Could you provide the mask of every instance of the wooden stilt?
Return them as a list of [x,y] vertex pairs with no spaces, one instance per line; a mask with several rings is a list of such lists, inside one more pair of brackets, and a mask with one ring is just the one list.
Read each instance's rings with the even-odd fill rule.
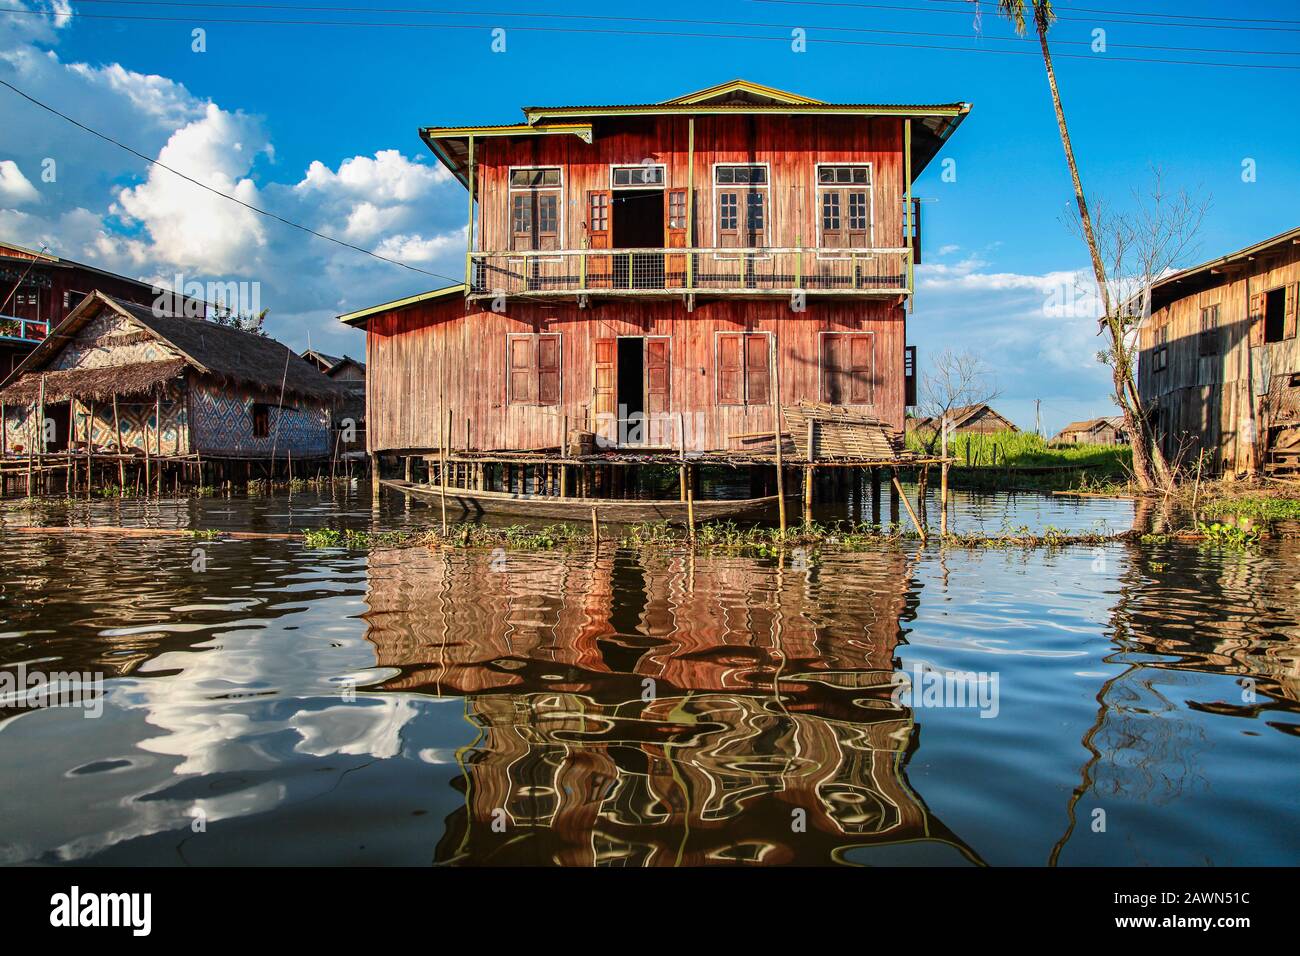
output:
[[899,509],[900,486],[897,479],[896,470],[890,467],[889,474],[891,484],[890,489],[889,512],[889,522],[891,526],[898,525],[900,516]]
[[920,523],[907,498],[902,492],[901,486],[898,480],[896,472],[891,475],[892,484],[896,494],[901,500],[904,507],[915,528],[920,536],[923,544],[925,543],[927,536],[926,528]]
[[592,530],[593,545],[598,548],[599,544],[599,529],[597,509],[594,505],[591,510]]
[[[804,484],[804,508],[803,521],[806,526],[810,526],[812,522],[813,486],[815,475],[815,466],[810,464],[805,467]],[[809,421],[810,426],[815,423]]]
[[941,485],[940,496],[941,502],[940,531],[942,539],[947,537],[947,531],[949,490],[948,481],[949,464],[946,460],[941,466]]
[[779,363],[774,354],[773,367],[773,390],[775,463],[776,473],[776,489],[778,500],[779,530],[783,538],[787,528],[784,488],[784,473],[782,455],[782,420]]
[[694,541],[695,537],[694,498],[694,490],[688,488],[686,500],[687,506],[688,530],[689,540]]

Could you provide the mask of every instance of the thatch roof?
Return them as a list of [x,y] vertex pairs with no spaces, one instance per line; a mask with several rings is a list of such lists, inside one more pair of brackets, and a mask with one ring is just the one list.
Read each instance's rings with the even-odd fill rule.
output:
[[[180,355],[181,365],[230,383],[254,387],[270,392],[336,403],[346,398],[343,389],[276,340],[198,318],[157,315],[150,307],[119,301],[96,291],[72,312],[17,368],[14,382],[0,393],[5,401],[20,401],[19,396],[33,394],[41,373],[84,324],[108,309],[132,320]],[[147,367],[170,363],[150,362],[116,366],[107,369],[81,370],[79,377],[57,372],[45,372],[48,402],[51,377],[63,376],[65,397],[100,398],[113,394],[108,388],[114,371],[122,385],[138,391],[138,381],[160,374],[162,370]]]
[[187,363],[181,359],[127,365],[28,373],[0,393],[4,402],[17,405],[30,405],[40,397],[42,377],[44,381],[44,399],[46,403],[62,402],[74,398],[93,401],[110,401],[114,395],[127,396],[146,393],[181,374]]

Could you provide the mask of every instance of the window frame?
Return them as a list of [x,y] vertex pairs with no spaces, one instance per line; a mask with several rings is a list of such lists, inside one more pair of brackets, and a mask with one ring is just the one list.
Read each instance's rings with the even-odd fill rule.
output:
[[[1215,356],[1221,354],[1220,315],[1220,303],[1200,307],[1198,333],[1198,355],[1202,357]],[[1209,328],[1206,327],[1206,317],[1208,313],[1213,313],[1213,322]]]
[[1168,324],[1164,323],[1153,329],[1152,368],[1152,374],[1164,372],[1168,366]]
[[[563,334],[559,332],[506,332],[504,361],[505,377],[505,405],[507,409],[511,407],[558,407],[564,403],[563,389],[564,375],[563,348]],[[530,369],[535,398],[531,400],[516,400],[513,393],[511,370],[512,341],[521,338],[532,341],[532,361]],[[542,337],[552,337],[556,340],[557,354],[556,374],[557,378],[557,393],[555,402],[541,402],[540,350],[539,344]]]
[[[710,169],[711,190],[710,195],[710,217],[712,228],[712,248],[720,251],[719,234],[720,215],[719,210],[719,193],[724,192],[735,192],[739,194],[754,190],[763,189],[766,245],[770,245],[775,233],[772,196],[772,170],[770,161],[742,162],[712,162]],[[719,168],[763,167],[765,183],[759,184],[719,184],[717,178]],[[740,260],[740,254],[716,251],[712,254],[715,261]],[[746,205],[737,198],[737,214],[739,218]],[[772,254],[754,254],[754,259],[769,260]],[[747,211],[743,219],[748,222]]]
[[[832,191],[836,192],[865,191],[868,199],[867,248],[875,248],[874,242],[876,221],[875,212],[875,171],[873,162],[815,162],[813,172],[815,233],[818,260],[848,260],[853,256],[842,254],[842,249],[824,246],[822,206],[822,197],[825,192]],[[825,167],[868,168],[868,184],[825,184],[820,181],[820,171]],[[842,205],[841,219],[848,219],[849,205]]]
[[[610,190],[642,189],[649,190],[659,189],[668,190],[668,177],[666,163],[610,163],[608,167]],[[615,180],[615,171],[625,169],[657,169],[661,171],[660,181],[656,183],[643,183],[617,184]]]
[[[761,330],[714,330],[714,407],[733,408],[762,408],[772,406],[774,400],[773,389],[776,340],[774,332]],[[721,396],[722,373],[721,360],[721,347],[722,337],[731,335],[741,337],[741,356],[744,363],[741,379],[744,393],[740,402],[722,401]],[[766,403],[750,403],[749,398],[748,354],[744,341],[751,336],[765,336],[767,345],[768,397]]]
[[[839,407],[849,407],[864,408],[876,406],[875,395],[877,372],[877,344],[874,330],[821,330],[818,334],[818,395],[821,402]],[[864,403],[854,402],[832,402],[826,394],[825,385],[825,351],[826,337],[831,335],[844,337],[863,336],[870,336],[871,356],[868,385],[869,401]]]
[[[558,253],[566,247],[566,189],[567,181],[563,165],[547,164],[507,166],[507,196],[505,226],[505,240],[509,253],[533,251],[540,252],[551,250],[517,250],[513,249],[514,231],[513,227],[514,197],[518,194],[536,195],[544,193],[554,193],[557,198],[556,244]],[[552,169],[559,171],[559,186],[513,186],[515,171],[546,170]],[[508,261],[519,262],[562,261],[563,255],[518,255],[508,256]],[[535,243],[537,238],[536,222],[534,222],[533,234]]]

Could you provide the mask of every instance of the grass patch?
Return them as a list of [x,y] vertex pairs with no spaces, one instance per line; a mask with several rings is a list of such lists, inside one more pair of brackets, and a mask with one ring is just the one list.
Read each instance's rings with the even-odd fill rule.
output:
[[[1028,472],[1013,475],[1018,489],[1079,490],[1097,494],[1118,493],[1121,488],[1126,490],[1131,468],[1131,449],[1126,445],[1050,445],[1044,437],[1035,433],[1003,431],[988,434],[958,433],[949,441],[948,452],[957,462],[950,471],[950,481],[965,486],[994,482],[1000,487],[1005,487],[1005,469],[1056,469],[1037,473]],[[930,453],[929,443],[920,435],[910,431],[906,438],[909,449]]]
[[1245,494],[1237,497],[1214,497],[1198,505],[1198,510],[1205,515],[1220,518],[1250,519],[1255,521],[1300,520],[1300,498],[1258,494]]

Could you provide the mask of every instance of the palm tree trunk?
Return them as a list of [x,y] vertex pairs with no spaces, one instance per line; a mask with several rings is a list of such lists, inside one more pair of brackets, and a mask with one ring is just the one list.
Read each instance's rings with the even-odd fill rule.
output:
[[1141,489],[1146,491],[1157,488],[1157,474],[1162,484],[1168,481],[1169,470],[1141,405],[1123,324],[1113,310],[1105,269],[1087,205],[1062,105],[1047,38],[1047,21],[1041,16],[1035,15],[1035,23],[1060,135],[1073,185],[1083,233],[1089,252],[1107,327],[1112,337],[1113,355],[1111,366],[1116,395],[1126,423],[1133,452],[1134,477]]

